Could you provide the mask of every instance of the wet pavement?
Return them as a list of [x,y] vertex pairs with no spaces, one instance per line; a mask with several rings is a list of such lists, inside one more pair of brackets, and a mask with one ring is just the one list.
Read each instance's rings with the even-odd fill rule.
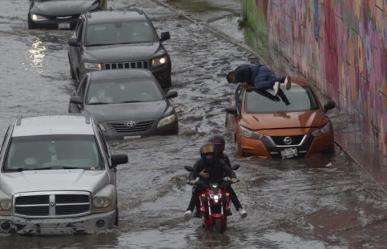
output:
[[[226,84],[224,77],[227,71],[251,57],[250,53],[211,33],[201,23],[193,23],[180,15],[150,0],[116,0],[110,4],[115,9],[125,9],[131,6],[141,7],[151,16],[158,31],[170,31],[172,39],[165,43],[173,62],[173,89],[179,91],[179,97],[173,100],[179,114],[180,136],[153,137],[112,143],[115,152],[128,154],[130,163],[119,168],[118,185],[120,224],[118,228],[102,234],[88,235],[43,237],[30,237],[7,235],[0,235],[0,248],[251,248],[303,248],[307,249],[366,248],[386,248],[387,239],[384,235],[387,228],[387,194],[337,147],[335,155],[328,158],[322,155],[306,160],[264,161],[253,158],[235,158],[235,149],[228,134],[227,152],[235,163],[242,164],[237,173],[241,181],[234,187],[249,214],[247,219],[242,220],[235,214],[230,218],[229,229],[224,235],[209,235],[201,229],[199,220],[185,222],[182,217],[191,193],[190,187],[185,184],[186,173],[182,166],[193,164],[198,155],[198,148],[214,133],[224,134],[224,107],[228,106],[234,87]],[[71,31],[27,31],[26,18],[28,7],[28,0],[1,1],[0,30],[0,52],[2,56],[0,63],[0,134],[4,134],[8,125],[17,115],[64,114],[67,110],[69,97],[74,88],[70,76],[67,58],[67,39],[71,36]]]

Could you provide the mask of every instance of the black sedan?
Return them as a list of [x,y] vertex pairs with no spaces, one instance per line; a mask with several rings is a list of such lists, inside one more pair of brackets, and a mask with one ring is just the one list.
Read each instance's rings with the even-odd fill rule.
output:
[[133,69],[131,70],[109,70],[89,72],[82,78],[76,91],[70,99],[69,112],[74,113],[79,112],[94,117],[99,127],[106,137],[114,139],[153,135],[174,134],[178,134],[178,119],[175,110],[168,100],[177,96],[177,92],[171,90],[166,95],[151,72],[147,70]]
[[28,29],[41,28],[50,28],[69,29],[74,28],[77,22],[80,15],[85,12],[90,11],[94,11],[98,10],[105,9],[107,4],[107,0],[30,0],[30,7],[28,15]]

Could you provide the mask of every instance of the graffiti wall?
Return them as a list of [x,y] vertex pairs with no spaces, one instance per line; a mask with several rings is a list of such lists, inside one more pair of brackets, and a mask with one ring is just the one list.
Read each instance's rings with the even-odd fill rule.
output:
[[279,53],[295,66],[307,77],[316,82],[318,88],[335,100],[341,110],[348,112],[352,118],[352,122],[358,123],[362,133],[375,140],[381,150],[387,155],[387,0],[245,0],[247,18],[251,28],[257,30],[257,38],[263,43],[267,43],[270,51]]

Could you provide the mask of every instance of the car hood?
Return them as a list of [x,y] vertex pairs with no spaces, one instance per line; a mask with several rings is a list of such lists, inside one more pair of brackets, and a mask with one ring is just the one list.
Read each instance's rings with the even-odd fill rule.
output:
[[272,129],[295,128],[315,128],[320,127],[325,124],[329,121],[327,116],[320,110],[313,110],[315,111],[297,112],[285,112],[281,113],[259,114],[244,114],[241,123],[241,125],[253,130],[267,130]]
[[107,121],[130,120],[136,121],[139,120],[156,120],[162,117],[166,110],[168,106],[166,101],[157,101],[153,102],[145,102],[135,103],[119,104],[97,105],[87,105],[84,111],[94,117],[96,121],[101,122]]
[[152,43],[141,43],[133,44],[100,46],[88,47],[85,48],[83,56],[84,61],[100,63],[106,63],[127,62],[139,60],[150,60],[156,53],[159,50],[160,46],[158,42]]
[[88,191],[94,193],[104,186],[109,183],[109,176],[107,171],[97,171],[75,170],[42,170],[38,171],[28,171],[7,173],[3,173],[0,177],[0,185],[3,192],[9,195],[13,195],[17,193],[41,191],[82,191]]

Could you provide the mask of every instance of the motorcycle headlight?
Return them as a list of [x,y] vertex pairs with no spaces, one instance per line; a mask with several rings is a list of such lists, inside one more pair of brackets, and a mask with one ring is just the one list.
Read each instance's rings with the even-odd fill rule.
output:
[[88,70],[102,70],[102,65],[98,63],[91,63],[85,62],[84,64],[84,68]]
[[216,203],[220,201],[219,200],[222,198],[222,194],[218,193],[220,194],[211,194],[210,197],[213,201],[214,199],[214,203],[215,201]]
[[48,20],[46,17],[34,14],[31,15],[31,20],[36,21],[43,21]]
[[161,119],[160,120],[158,123],[157,127],[159,128],[173,123],[177,121],[177,119],[176,114],[172,114],[170,115],[169,115]]
[[113,210],[114,206],[113,204],[115,200],[115,187],[112,185],[108,185],[96,194],[93,197],[92,206],[93,204],[93,212],[97,213],[100,212],[104,212],[108,211]]
[[265,136],[263,135],[258,132],[254,131],[242,126],[240,126],[242,136],[250,138],[259,139],[261,139]]
[[331,130],[331,125],[329,122],[322,127],[311,132],[312,135],[316,137],[317,136],[323,135],[329,133]]
[[158,57],[152,59],[151,64],[153,66],[158,66],[166,64],[168,60],[168,57],[165,55]]

